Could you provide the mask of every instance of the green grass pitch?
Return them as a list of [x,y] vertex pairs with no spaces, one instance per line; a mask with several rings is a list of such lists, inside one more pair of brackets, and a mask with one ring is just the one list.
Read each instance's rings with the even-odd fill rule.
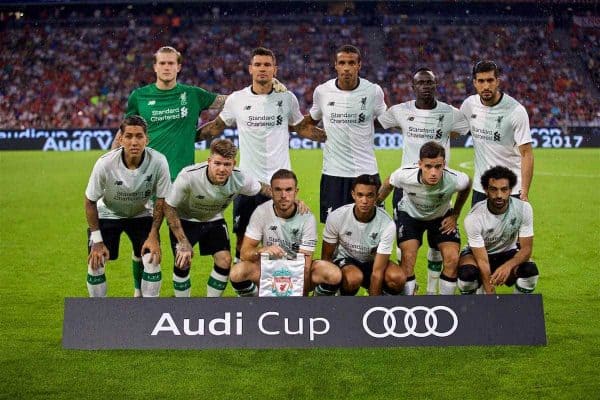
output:
[[[567,398],[579,399],[600,398],[600,281],[598,272],[600,241],[600,151],[596,149],[541,150],[535,151],[535,176],[530,196],[535,216],[534,257],[542,271],[537,292],[543,294],[548,342],[546,347],[470,347],[358,349],[149,351],[68,351],[61,349],[63,298],[88,296],[85,284],[86,230],[83,196],[89,173],[100,152],[64,153],[23,152],[0,152],[0,399],[275,399],[365,399],[440,398],[492,399]],[[317,213],[321,151],[292,151],[292,164],[300,179],[300,196]],[[123,240],[120,259],[108,265],[109,296],[132,296],[130,245]],[[193,258],[193,296],[204,296],[210,259]],[[172,296],[170,265],[172,261],[163,225],[163,296]],[[399,151],[379,151],[377,155],[382,176],[386,176],[400,163]],[[453,149],[451,166],[471,173],[472,149]],[[424,250],[418,260],[417,277],[424,281]],[[199,152],[196,160],[204,160],[206,152]],[[234,295],[229,287],[226,295]]]

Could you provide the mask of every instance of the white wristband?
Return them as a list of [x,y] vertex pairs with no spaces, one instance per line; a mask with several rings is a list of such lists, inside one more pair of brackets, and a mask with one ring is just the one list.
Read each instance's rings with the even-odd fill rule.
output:
[[103,242],[103,239],[100,230],[94,230],[96,231],[92,231],[90,235],[90,238],[93,244]]

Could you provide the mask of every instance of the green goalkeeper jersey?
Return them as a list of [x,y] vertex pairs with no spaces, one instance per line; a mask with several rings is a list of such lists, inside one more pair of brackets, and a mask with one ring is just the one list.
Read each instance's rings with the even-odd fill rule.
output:
[[171,179],[174,180],[179,172],[186,166],[194,164],[195,138],[198,119],[201,112],[209,108],[214,101],[217,95],[198,87],[178,83],[172,90],[159,90],[154,83],[134,90],[128,100],[126,116],[135,115],[140,115],[148,122],[149,147],[155,149],[164,154],[168,161]]

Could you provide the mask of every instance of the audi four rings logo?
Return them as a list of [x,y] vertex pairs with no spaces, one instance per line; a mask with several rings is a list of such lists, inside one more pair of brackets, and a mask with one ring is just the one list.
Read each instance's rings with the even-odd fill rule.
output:
[[[430,308],[423,306],[417,306],[410,308],[399,306],[388,308],[379,306],[371,308],[364,314],[362,322],[364,330],[371,336],[377,338],[382,338],[392,336],[399,338],[407,337],[411,335],[417,337],[426,337],[430,335],[441,337],[446,337],[454,333],[458,326],[458,318],[455,312],[447,306],[437,306]],[[452,320],[452,325],[447,331],[438,331],[438,313],[447,313]],[[422,332],[417,331],[418,321],[417,312],[424,311],[424,323],[426,330]],[[376,316],[382,313],[382,324],[377,325],[376,318],[370,316],[375,313]],[[397,316],[401,313],[405,316],[399,320],[405,325],[401,328],[402,323],[398,324]],[[373,326],[382,326],[383,331],[373,330]]]

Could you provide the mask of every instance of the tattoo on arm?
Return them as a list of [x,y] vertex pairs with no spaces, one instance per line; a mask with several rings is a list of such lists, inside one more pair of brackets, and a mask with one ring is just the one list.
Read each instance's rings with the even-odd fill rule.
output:
[[152,223],[151,232],[154,232],[158,234],[161,225],[164,218],[164,199],[160,198],[161,199],[156,199],[153,212],[153,219]]
[[212,109],[220,110],[223,108],[225,101],[226,100],[228,96],[226,95],[217,95],[215,99],[209,108]]
[[196,136],[195,140],[200,141],[212,138],[221,134],[225,128],[225,124],[223,120],[219,117],[218,117],[213,120],[205,124],[198,128],[196,132]]

